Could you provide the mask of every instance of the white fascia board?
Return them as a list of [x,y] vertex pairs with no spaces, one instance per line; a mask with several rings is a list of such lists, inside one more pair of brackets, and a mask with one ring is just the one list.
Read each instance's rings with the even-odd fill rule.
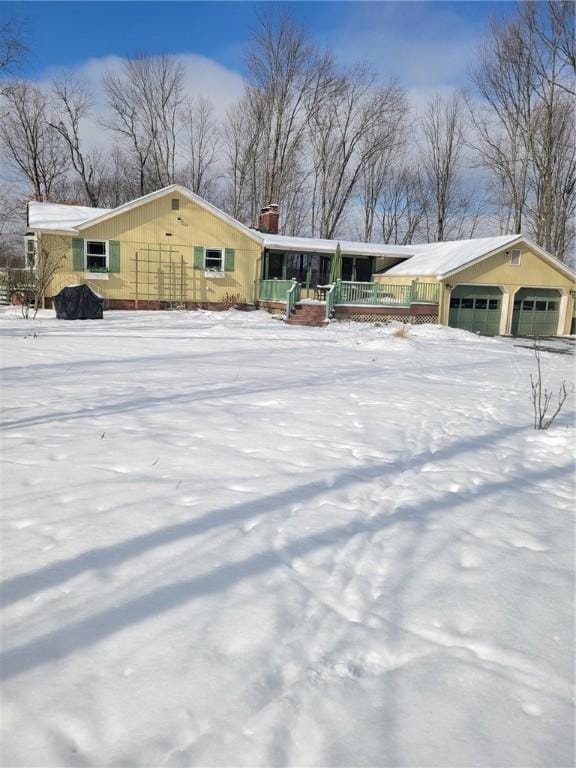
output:
[[175,184],[148,194],[120,206],[101,216],[93,218],[77,226],[78,231],[83,230],[125,213],[133,209],[167,195],[178,193],[216,216],[262,245],[262,239],[256,232],[201,198],[197,195],[181,185]]
[[32,227],[28,227],[27,230],[29,232],[33,232],[37,234],[51,234],[67,236],[74,235],[78,235],[79,233],[77,229],[56,229],[50,228]]

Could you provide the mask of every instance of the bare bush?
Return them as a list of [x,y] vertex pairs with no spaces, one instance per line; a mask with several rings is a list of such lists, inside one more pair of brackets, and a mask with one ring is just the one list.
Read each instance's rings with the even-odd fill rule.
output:
[[395,329],[392,335],[397,338],[406,339],[411,337],[408,326],[405,323],[402,327]]
[[26,266],[20,269],[13,269],[7,270],[8,276],[8,289],[11,301],[20,305],[24,319],[35,318],[40,308],[43,304],[46,292],[55,274],[61,266],[66,257],[66,245],[62,237],[62,246],[49,249],[41,248],[35,259],[29,261]]
[[542,374],[541,353],[537,342],[534,349],[537,366],[537,371],[535,377],[530,373],[531,393],[531,397],[534,413],[534,429],[539,430],[544,430],[549,428],[559,414],[567,399],[566,381],[564,380],[559,388],[557,396],[557,405],[554,411],[549,411],[555,394],[542,385]]

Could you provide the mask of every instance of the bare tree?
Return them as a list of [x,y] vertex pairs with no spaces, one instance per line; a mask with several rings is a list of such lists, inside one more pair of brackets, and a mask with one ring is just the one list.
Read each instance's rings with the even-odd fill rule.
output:
[[[294,181],[294,172],[303,151],[303,145],[310,119],[324,97],[332,76],[332,62],[329,56],[321,53],[309,40],[303,28],[299,27],[286,13],[260,15],[257,28],[253,35],[247,58],[248,86],[243,105],[255,118],[259,137],[258,164],[259,185],[256,208],[274,201],[284,207],[284,193],[287,186]],[[287,212],[284,208],[283,215],[287,219]]]
[[[347,208],[362,179],[371,174],[372,188],[381,183],[377,168],[380,163],[380,174],[384,173],[398,147],[400,123],[407,110],[403,91],[395,82],[385,87],[376,87],[374,76],[361,70],[357,70],[340,78],[322,103],[311,117],[310,132],[314,170],[314,182],[312,216],[312,232],[322,237],[334,238]],[[368,207],[367,226],[371,235],[373,203],[371,198],[365,201],[365,212]]]
[[184,174],[189,188],[195,193],[206,199],[212,199],[215,193],[217,150],[219,142],[219,135],[218,124],[214,117],[214,109],[210,100],[204,96],[194,99],[188,99],[183,110],[184,133],[186,138],[186,154],[188,161]]
[[75,78],[69,76],[53,82],[53,93],[55,101],[55,112],[58,116],[53,118],[50,124],[60,135],[67,146],[72,167],[81,182],[83,194],[89,205],[95,207],[99,206],[105,170],[105,164],[101,152],[94,150],[86,150],[82,145],[80,134],[80,121],[90,115],[91,98],[85,85]]
[[376,215],[380,225],[380,236],[383,243],[406,244],[412,243],[421,224],[426,206],[423,204],[419,180],[418,172],[408,165],[390,169],[385,179],[378,197],[378,208]]
[[374,129],[367,131],[362,143],[362,155],[368,159],[361,173],[360,184],[360,195],[363,211],[363,228],[362,237],[367,243],[372,240],[380,196],[402,151],[406,149],[408,137],[407,123],[408,105],[404,91],[395,83],[383,91],[382,114]]
[[481,52],[479,63],[471,75],[480,101],[470,102],[470,112],[480,163],[490,171],[498,196],[502,231],[518,233],[525,229],[542,246],[561,259],[567,258],[573,245],[574,237],[573,216],[576,204],[575,129],[573,105],[570,100],[576,89],[574,58],[574,7],[571,2],[523,3],[513,18],[492,21],[489,37]]
[[489,37],[481,48],[477,66],[471,72],[471,78],[481,99],[480,103],[468,100],[469,113],[474,133],[473,144],[478,151],[480,163],[490,171],[497,180],[498,198],[497,202],[501,212],[501,228],[503,233],[521,233],[528,195],[528,174],[530,160],[526,138],[530,129],[534,92],[532,80],[532,64],[533,48],[530,39],[526,40],[519,24],[511,22],[503,26],[495,19],[491,19]]
[[576,95],[576,39],[574,34],[575,16],[574,3],[569,0],[546,0],[546,3],[527,2],[518,6],[521,26],[536,42],[534,65],[537,75],[548,83],[572,95]]
[[470,200],[462,180],[463,153],[465,142],[462,96],[456,93],[446,99],[437,94],[428,104],[421,121],[423,139],[420,148],[421,182],[425,198],[430,204],[426,213],[428,224],[428,239],[438,241],[460,236],[462,232],[462,226],[468,214]]
[[144,194],[150,189],[169,185],[174,182],[176,174],[176,159],[178,135],[181,128],[180,116],[184,97],[184,68],[176,57],[165,55],[151,57],[140,54],[125,61],[121,74],[107,73],[104,77],[104,87],[113,116],[107,126],[123,138],[137,170],[140,194]]
[[22,239],[21,234],[22,230],[25,225],[24,206],[21,192],[16,185],[4,182],[0,184],[0,267],[16,267],[22,263],[23,259]]
[[[25,54],[27,49],[24,41],[24,37],[21,26],[16,19],[7,19],[0,22],[0,75],[14,74],[14,70],[20,62]],[[4,94],[4,87],[0,86],[0,95]]]
[[224,206],[233,216],[249,225],[254,225],[260,207],[261,191],[259,187],[259,172],[262,148],[258,116],[252,113],[244,98],[229,110],[224,131],[224,147],[225,171],[227,182],[224,194]]
[[5,89],[4,102],[6,112],[0,124],[0,144],[10,164],[30,182],[35,196],[39,199],[50,200],[60,180],[64,178],[68,168],[68,158],[62,138],[50,125],[50,102],[41,89],[25,82],[15,82]]

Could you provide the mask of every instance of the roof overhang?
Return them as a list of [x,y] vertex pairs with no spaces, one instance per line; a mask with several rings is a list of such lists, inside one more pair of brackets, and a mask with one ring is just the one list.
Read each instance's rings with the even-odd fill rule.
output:
[[[270,242],[264,235],[263,242],[265,249],[271,251],[275,250],[285,252],[289,251],[300,253],[304,252],[317,253],[328,255],[334,255],[338,241],[327,243],[311,238],[300,238],[301,242],[289,242],[290,239],[296,240],[297,238],[287,238],[287,242]],[[347,243],[340,241],[341,254],[344,256],[369,256],[377,258],[407,259],[414,255],[413,253],[399,252],[382,252],[378,251],[373,247],[367,249],[363,243]]]
[[576,279],[576,274],[565,264],[532,241],[522,235],[518,235],[518,237],[508,243],[504,246],[500,246],[456,268],[441,274],[437,274],[436,279],[441,280],[448,278],[504,250],[508,250],[520,244],[524,244],[540,256],[544,260],[564,274],[572,279]]
[[66,236],[75,235],[79,234],[77,229],[57,229],[46,227],[43,228],[39,227],[27,227],[27,231],[37,234],[50,234]]

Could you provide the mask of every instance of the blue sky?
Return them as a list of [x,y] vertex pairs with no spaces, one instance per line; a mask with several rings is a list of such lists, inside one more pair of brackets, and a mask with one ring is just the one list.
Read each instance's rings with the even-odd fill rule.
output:
[[[111,55],[123,57],[139,50],[152,53],[170,52],[203,56],[234,72],[243,73],[242,55],[257,9],[265,7],[270,3],[230,2],[0,2],[0,15],[20,18],[27,33],[31,51],[22,69],[23,75],[42,79],[46,72],[64,67],[79,68],[87,59],[102,59]],[[315,40],[332,49],[345,64],[362,59],[384,76],[397,75],[407,87],[424,88],[464,83],[467,63],[485,31],[490,12],[506,12],[513,4],[501,2],[300,2],[286,4],[307,27]]]

